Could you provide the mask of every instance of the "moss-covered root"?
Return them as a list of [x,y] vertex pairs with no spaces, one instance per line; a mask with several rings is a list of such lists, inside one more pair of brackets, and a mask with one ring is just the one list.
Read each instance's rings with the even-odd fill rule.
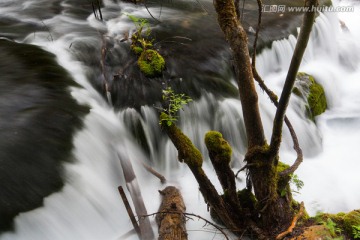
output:
[[240,213],[241,206],[236,193],[236,189],[235,176],[229,165],[231,158],[232,151],[231,147],[227,141],[223,137],[221,133],[216,131],[208,131],[205,136],[205,143],[207,148],[209,152],[210,159],[213,165],[224,192],[224,197],[225,201],[229,203],[234,212]]
[[184,162],[188,165],[199,185],[200,190],[205,200],[214,210],[226,227],[230,229],[238,229],[240,225],[238,221],[240,216],[237,218],[233,218],[233,214],[224,201],[219,195],[215,188],[201,167],[203,161],[202,156],[199,150],[193,145],[191,141],[175,124],[167,125],[165,119],[169,118],[165,113],[161,113],[160,118],[160,122],[165,121],[161,125],[163,130],[165,131],[177,149],[178,151],[178,157],[179,161]]
[[210,159],[214,167],[220,182],[223,188],[224,192],[232,191],[236,192],[235,181],[235,177],[233,172],[230,168],[229,164],[231,160],[232,149],[228,142],[224,139],[221,133],[216,131],[208,131],[205,136],[205,143],[208,150]]
[[155,77],[161,75],[162,72],[165,68],[165,61],[164,59],[157,51],[149,49],[142,52],[138,60],[138,65],[141,71],[148,77]]

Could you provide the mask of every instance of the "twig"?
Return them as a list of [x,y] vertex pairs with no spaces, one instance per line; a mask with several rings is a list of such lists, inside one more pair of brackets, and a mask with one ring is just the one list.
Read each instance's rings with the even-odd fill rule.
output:
[[[288,128],[293,141],[294,145],[293,147],[297,154],[297,157],[293,165],[285,170],[279,173],[282,176],[288,175],[294,173],[295,171],[299,166],[303,160],[303,155],[302,150],[300,147],[298,139],[295,131],[291,123],[287,117],[286,115],[284,119],[286,125]],[[278,99],[277,95],[268,88],[263,80],[258,73],[254,64],[252,67],[254,79],[258,82],[259,86],[263,89],[275,106],[278,107]]]
[[262,2],[261,0],[257,0],[258,8],[258,22],[256,30],[254,42],[253,47],[252,63],[252,67],[255,67],[256,57],[256,52],[258,37],[260,30],[261,26],[262,14]]
[[107,45],[106,41],[105,36],[102,36],[102,40],[101,55],[101,61],[100,61],[102,73],[104,78],[104,85],[107,98],[108,101],[110,105],[112,105],[111,98],[110,86],[109,85],[108,76],[106,70],[106,62],[105,64],[106,59],[107,49]]
[[97,15],[94,3],[92,1],[91,5],[92,3],[92,7],[95,18],[96,19],[98,20],[99,19]]
[[225,239],[230,240],[227,235],[222,228],[206,219],[198,215],[192,213],[188,213],[184,212],[184,213],[173,211],[162,211],[160,212],[156,212],[151,214],[143,215],[138,216],[141,217],[148,217],[153,216],[159,214],[183,214],[185,216],[191,216],[196,217],[204,221],[205,221],[205,223],[210,225],[217,229],[219,231],[224,235]]
[[41,20],[41,22],[44,26],[48,32],[51,40],[53,43],[53,38],[51,34],[50,30],[47,25],[42,21],[44,20]]
[[241,14],[241,19],[240,21],[242,24],[243,20],[244,14],[245,0],[243,0],[243,2]]
[[[100,21],[104,21],[103,20],[101,9],[100,2],[101,1],[97,0],[97,9],[96,9],[93,0],[91,3],[93,11],[95,18],[96,19]],[[99,12],[100,17],[97,15],[96,10],[98,10]]]
[[99,15],[100,13],[100,20],[103,21],[103,15],[102,17],[101,7],[100,0],[97,0]]
[[146,9],[149,14],[156,22],[161,23],[161,21],[153,16],[149,9],[148,8],[146,1],[146,0],[143,2],[145,3],[143,3]]
[[178,43],[184,45],[186,44],[174,41],[167,41],[170,39],[182,39],[190,41],[192,41],[192,39],[187,37],[179,36],[172,36],[174,37],[170,37],[163,39],[162,40],[157,42],[152,45],[155,46],[160,43],[167,42]]
[[198,0],[195,0],[205,13],[209,14],[208,10],[207,10],[203,4]]
[[287,235],[291,233],[295,227],[298,220],[302,215],[304,211],[304,204],[305,203],[301,202],[299,211],[294,217],[291,224],[287,230],[283,232],[278,235],[277,234],[276,240],[278,240],[282,239]]
[[[246,164],[245,166],[238,170],[236,174],[235,173],[235,177],[237,177],[239,173],[247,168],[250,168],[248,167],[252,166],[256,164],[250,163]],[[246,161],[245,159],[244,161]]]
[[156,177],[160,179],[161,183],[164,183],[162,184],[166,183],[166,178],[151,167],[142,161],[141,162],[141,163],[148,172],[152,174]]
[[137,223],[137,222],[131,207],[128,201],[124,191],[122,187],[123,186],[119,186],[118,188],[119,192],[124,204],[130,219],[135,230],[140,240],[141,238],[141,232],[138,224]]

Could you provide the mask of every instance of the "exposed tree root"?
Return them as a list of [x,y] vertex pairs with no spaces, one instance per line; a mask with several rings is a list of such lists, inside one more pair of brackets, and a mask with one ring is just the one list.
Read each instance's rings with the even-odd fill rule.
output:
[[292,233],[292,232],[295,227],[297,222],[302,215],[303,215],[304,211],[304,204],[305,203],[301,202],[299,211],[294,217],[291,223],[291,224],[287,230],[283,232],[278,235],[277,234],[276,240],[278,240],[282,239],[287,235],[291,233]]

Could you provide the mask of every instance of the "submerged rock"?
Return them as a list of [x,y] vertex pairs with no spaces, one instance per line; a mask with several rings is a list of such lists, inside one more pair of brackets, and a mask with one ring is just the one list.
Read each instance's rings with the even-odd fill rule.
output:
[[310,119],[314,120],[315,117],[323,113],[327,108],[327,102],[325,92],[323,88],[320,84],[315,81],[314,77],[308,74],[298,72],[297,77],[293,91],[294,94],[298,96],[303,98],[307,103],[306,108]]
[[157,76],[161,74],[165,67],[165,61],[164,59],[157,51],[149,49],[142,52],[138,60],[138,64],[141,71],[148,77],[153,77]]

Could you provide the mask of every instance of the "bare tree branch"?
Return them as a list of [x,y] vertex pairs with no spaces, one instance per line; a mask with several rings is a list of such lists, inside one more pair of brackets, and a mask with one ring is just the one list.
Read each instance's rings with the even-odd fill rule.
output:
[[118,188],[119,192],[124,204],[127,211],[130,219],[135,230],[139,238],[140,240],[141,238],[141,232],[138,224],[137,223],[136,219],[129,203],[126,196],[124,191],[122,187],[123,186],[119,186]]
[[161,183],[164,183],[162,184],[166,183],[166,178],[150,166],[145,163],[146,162],[140,161],[144,168],[150,173],[159,179],[160,179]]
[[255,68],[256,64],[256,53],[258,37],[260,31],[262,18],[262,2],[261,0],[257,0],[258,8],[258,22],[256,30],[254,42],[253,47],[252,63],[252,67]]
[[[301,147],[300,147],[298,139],[295,131],[291,123],[285,114],[285,120],[284,118],[285,123],[288,128],[294,144],[293,148],[296,151],[297,157],[293,165],[285,170],[279,173],[282,176],[288,175],[294,173],[299,166],[303,160],[303,155]],[[268,88],[263,80],[257,71],[255,65],[252,66],[252,67],[254,78],[259,84],[259,85],[265,92],[276,107],[278,107],[278,99],[277,95]],[[240,169],[236,175],[242,170],[244,169]]]
[[275,116],[273,124],[273,130],[271,139],[270,148],[271,153],[275,156],[277,155],[280,147],[281,141],[282,128],[285,116],[285,114],[289,101],[298,70],[302,60],[306,47],[308,43],[313,24],[316,16],[316,12],[311,10],[318,5],[318,0],[305,0],[305,6],[309,7],[309,11],[304,14],[303,21],[294,52],[290,65],[283,89],[280,98],[277,110]]

